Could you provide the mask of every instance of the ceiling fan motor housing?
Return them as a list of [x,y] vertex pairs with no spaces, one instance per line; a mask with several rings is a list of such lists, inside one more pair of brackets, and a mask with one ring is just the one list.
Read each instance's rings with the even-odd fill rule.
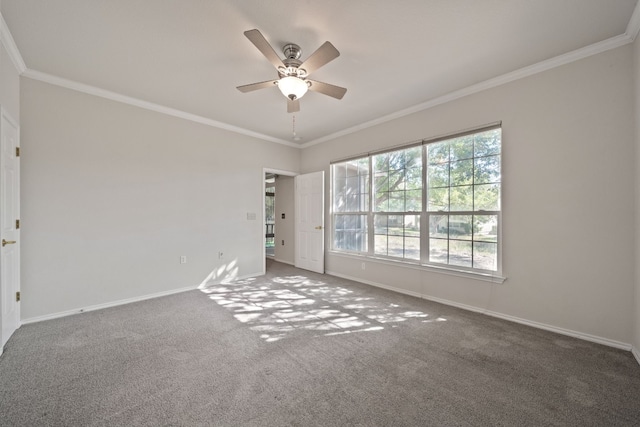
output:
[[285,58],[290,59],[294,59],[298,60],[300,57],[302,52],[301,48],[298,45],[291,43],[287,44],[283,47],[283,52],[285,56]]
[[283,51],[285,58],[283,61],[284,67],[278,67],[279,76],[280,78],[288,76],[303,78],[307,76],[306,70],[298,68],[303,63],[299,59],[301,55],[302,51],[300,47],[295,44],[289,43],[283,47]]

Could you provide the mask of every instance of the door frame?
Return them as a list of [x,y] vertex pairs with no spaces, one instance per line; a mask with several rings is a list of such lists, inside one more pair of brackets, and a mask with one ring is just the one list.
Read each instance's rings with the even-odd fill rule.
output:
[[[262,218],[261,226],[262,234],[261,232],[262,252],[262,258],[263,262],[262,271],[262,275],[266,275],[266,238],[265,233],[264,226],[266,222],[266,191],[265,174],[270,173],[285,176],[295,177],[300,173],[289,171],[270,168],[263,168],[261,179],[261,184],[262,188],[261,193],[262,197],[262,213],[261,220]],[[292,244],[296,244],[293,241]],[[276,198],[277,200],[277,193]]]

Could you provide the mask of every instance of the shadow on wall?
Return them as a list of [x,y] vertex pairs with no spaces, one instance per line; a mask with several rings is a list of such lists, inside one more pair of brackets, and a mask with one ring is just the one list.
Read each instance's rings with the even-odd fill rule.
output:
[[380,331],[406,321],[435,322],[446,321],[443,317],[429,318],[428,314],[417,311],[407,311],[397,304],[378,301],[373,297],[345,288],[309,278],[303,275],[290,275],[267,279],[263,277],[251,278],[209,286],[200,289],[221,306],[231,311],[237,320],[248,325],[252,331],[260,332],[260,337],[270,343],[301,333],[316,332],[316,336],[326,336],[351,333]]

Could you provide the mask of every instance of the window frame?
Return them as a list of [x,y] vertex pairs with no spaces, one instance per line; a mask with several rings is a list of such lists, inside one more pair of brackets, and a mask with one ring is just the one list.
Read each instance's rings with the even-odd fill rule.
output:
[[[467,130],[362,154],[343,159],[332,161],[330,167],[330,225],[331,241],[329,247],[331,253],[350,257],[374,259],[382,262],[429,270],[500,283],[504,282],[502,260],[502,220],[503,206],[502,202],[503,190],[502,165],[504,140],[501,121]],[[434,211],[429,209],[429,190],[428,183],[429,161],[427,152],[429,145],[497,129],[500,129],[500,150],[496,153],[477,157],[474,151],[469,159],[475,164],[475,160],[482,157],[498,156],[499,180],[491,183],[499,185],[498,210],[488,210],[478,209],[454,211],[448,209],[444,211]],[[375,205],[375,185],[374,156],[415,148],[421,146],[422,203],[420,211],[377,211]],[[472,216],[470,225],[474,231],[474,216],[495,216],[497,222],[494,241],[484,241],[476,237],[474,232],[470,233],[471,237],[467,239],[452,238],[448,226],[446,239],[447,245],[459,240],[469,241],[472,252],[470,267],[452,264],[447,257],[447,263],[431,262],[429,256],[431,235],[430,230],[430,219],[437,215],[453,216],[464,215]],[[420,254],[419,259],[377,254],[375,244],[376,232],[375,223],[376,215],[419,215],[419,234]],[[369,172],[368,179],[368,202],[367,211],[351,212],[335,212],[335,180],[334,173],[336,165],[351,161],[360,161],[368,157]],[[366,250],[349,250],[336,248],[336,230],[335,225],[336,215],[366,215]],[[474,258],[472,254],[477,243],[480,247],[482,243],[496,244],[496,270],[473,267]],[[470,185],[472,189],[485,183],[477,184],[472,180]],[[447,191],[453,186],[449,180]],[[475,180],[475,165],[472,174]],[[449,157],[448,164],[453,161]]]

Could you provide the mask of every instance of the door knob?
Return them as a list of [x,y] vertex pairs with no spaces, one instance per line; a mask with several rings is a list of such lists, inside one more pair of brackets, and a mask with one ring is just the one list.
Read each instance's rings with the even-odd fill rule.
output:
[[2,247],[3,247],[9,244],[15,244],[16,242],[15,240],[11,241],[8,241],[4,239],[2,239]]
[[315,229],[317,230],[321,230],[322,228],[322,226],[316,226]]

